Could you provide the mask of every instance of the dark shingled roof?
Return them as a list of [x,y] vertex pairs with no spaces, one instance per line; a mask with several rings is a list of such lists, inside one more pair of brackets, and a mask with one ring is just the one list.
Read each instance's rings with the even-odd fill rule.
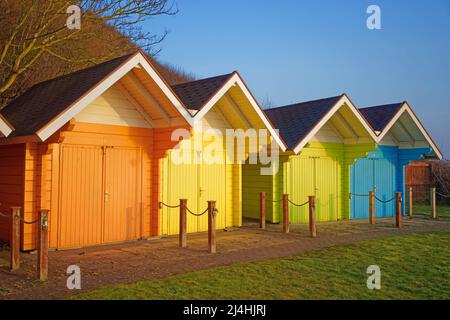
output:
[[285,106],[265,110],[265,111],[275,128],[279,129],[280,134],[289,149],[293,150],[308,134],[320,121],[326,114],[342,97],[342,95],[338,96],[311,101]]
[[234,73],[232,73],[213,77],[194,81],[180,84],[171,87],[173,90],[181,100],[186,107],[186,108],[194,110],[200,110],[217,92],[231,77]]
[[403,104],[403,103],[398,103],[369,107],[360,109],[361,112],[370,124],[375,131],[382,131],[399,110]]
[[0,111],[3,116],[13,125],[16,130],[11,133],[10,137],[34,134],[84,95],[111,73],[135,54],[130,54],[106,62],[101,64],[53,79],[37,84],[31,88]]

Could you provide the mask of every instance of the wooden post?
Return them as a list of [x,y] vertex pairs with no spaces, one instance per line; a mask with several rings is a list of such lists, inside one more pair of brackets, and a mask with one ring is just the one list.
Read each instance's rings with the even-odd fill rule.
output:
[[433,219],[437,219],[436,204],[436,188],[431,188],[431,215]]
[[411,187],[409,187],[409,216],[411,220],[413,217],[413,188]]
[[375,223],[375,193],[374,191],[370,191],[369,194],[369,223],[372,225],[376,224]]
[[20,267],[20,229],[21,207],[11,207],[11,232],[10,255],[10,271],[17,271]]
[[316,232],[315,213],[315,196],[309,196],[309,223],[310,233],[311,237],[315,238],[316,236]]
[[401,228],[402,216],[402,194],[401,192],[397,192],[396,195],[396,226],[397,228]]
[[216,211],[215,204],[216,206],[216,201],[208,201],[208,242],[209,252],[212,253],[216,253],[216,225],[215,221]]
[[283,194],[282,198],[283,208],[283,233],[289,233],[289,205],[288,194]]
[[266,192],[261,192],[260,195],[260,228],[262,229],[266,229]]
[[179,233],[179,245],[182,249],[187,247],[187,210],[187,199],[180,199],[180,212]]
[[45,209],[39,210],[38,219],[38,276],[41,281],[48,281],[48,214],[49,210]]

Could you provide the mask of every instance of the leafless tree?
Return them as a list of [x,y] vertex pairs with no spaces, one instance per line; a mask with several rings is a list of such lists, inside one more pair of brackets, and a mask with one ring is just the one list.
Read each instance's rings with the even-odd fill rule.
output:
[[272,101],[269,96],[266,96],[265,98],[260,101],[260,104],[263,109],[269,109],[275,107],[274,103]]
[[[155,16],[177,14],[177,9],[171,0],[37,0],[0,0],[0,99],[0,106],[20,93],[21,89],[36,80],[42,72],[52,68],[61,68],[76,69],[82,66],[98,63],[140,47],[149,54],[154,54],[158,44],[165,38],[167,31],[160,35],[142,31],[141,24],[145,20]],[[70,15],[66,10],[73,5],[77,5],[81,10],[81,29],[67,29],[66,22]],[[48,73],[60,73],[65,70],[54,70]]]
[[450,197],[450,161],[446,160],[438,161],[433,163],[432,168],[433,184],[436,188],[438,193],[439,193],[441,198],[446,198]]

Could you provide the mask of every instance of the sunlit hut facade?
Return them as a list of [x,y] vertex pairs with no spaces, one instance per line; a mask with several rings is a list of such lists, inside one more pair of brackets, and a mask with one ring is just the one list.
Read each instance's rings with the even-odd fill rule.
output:
[[[1,111],[2,117],[6,119],[14,129],[7,138],[0,139],[0,211],[8,213],[11,206],[19,206],[26,221],[34,221],[40,209],[49,209],[49,238],[51,248],[70,248],[122,241],[158,235],[158,195],[160,191],[158,157],[176,144],[170,141],[171,128],[182,127],[190,128],[192,118],[188,111],[142,53],[137,52],[61,77],[35,85]],[[36,246],[37,226],[22,224],[22,250],[33,250]],[[0,219],[0,239],[9,240],[10,219]]]
[[377,133],[378,144],[376,150],[369,153],[367,158],[358,159],[351,169],[351,191],[354,195],[351,201],[351,218],[368,218],[369,212],[368,198],[364,196],[371,191],[375,191],[376,201],[375,212],[377,217],[393,217],[396,211],[395,201],[388,201],[394,198],[396,192],[402,192],[403,198],[403,212],[405,212],[405,167],[413,160],[418,160],[426,157],[442,159],[442,154],[438,147],[408,103],[404,102],[392,104],[369,107],[360,110]]
[[[267,133],[267,139],[257,139],[258,147],[278,150],[286,148],[238,73],[233,73],[174,86],[174,90],[192,114],[194,118],[194,125],[190,131],[191,139],[182,142],[178,149],[169,152],[169,156],[163,159],[162,170],[162,184],[164,189],[162,193],[162,202],[169,204],[177,204],[180,199],[188,199],[188,209],[198,214],[204,211],[207,207],[207,201],[214,200],[218,211],[216,221],[218,229],[242,225],[242,162],[247,160],[249,148],[249,138],[244,137],[244,141],[239,141],[239,136],[245,136],[251,131],[260,130]],[[166,235],[179,233],[179,216],[177,210],[165,207],[161,208],[161,234]],[[188,232],[198,232],[207,230],[209,218],[205,215],[198,217],[188,213],[187,226]],[[274,161],[279,160],[276,156]]]
[[[178,147],[179,140],[172,140],[174,131],[182,129],[190,132],[197,123],[221,126],[220,121],[225,121],[227,127],[241,126],[240,120],[249,126],[264,127],[269,123],[260,117],[262,113],[236,72],[221,78],[208,97],[199,97],[194,93],[195,99],[204,103],[186,106],[190,102],[186,92],[181,92],[183,86],[172,88],[164,81],[140,51],[72,74],[37,84],[1,111],[0,169],[0,211],[6,213],[12,205],[22,207],[23,218],[28,221],[35,220],[40,209],[49,209],[50,248],[72,248],[146,238],[174,232],[178,224],[177,211],[165,212],[159,208],[160,201],[178,204],[178,198],[186,198],[191,209],[195,211],[205,206],[207,200],[216,200],[219,211],[218,227],[236,226],[241,224],[240,194],[234,191],[240,189],[240,167],[224,164],[209,166],[204,164],[175,166],[171,161],[171,150]],[[23,224],[22,229],[22,250],[33,250],[36,246],[37,226]],[[206,230],[204,217],[188,221],[189,232]],[[9,241],[10,219],[0,219],[0,239]],[[227,118],[218,115],[220,108],[226,108]],[[246,112],[247,118],[237,116]]]
[[[243,209],[244,217],[255,218],[259,217],[259,193],[263,191],[267,193],[267,220],[274,223],[281,222],[281,202],[282,194],[288,194],[290,200],[297,204],[301,204],[308,201],[308,196],[316,196],[316,217],[318,221],[333,221],[350,218],[350,201],[348,196],[350,185],[350,168],[357,158],[365,157],[369,151],[375,150],[375,134],[364,118],[347,96],[344,94],[339,96],[265,110],[267,115],[275,127],[279,129],[281,136],[287,145],[288,151],[282,153],[280,170],[272,176],[264,176],[259,173],[259,165],[245,165],[243,172]],[[304,223],[308,221],[308,206],[301,207],[290,205],[289,210],[289,218],[291,223]]]

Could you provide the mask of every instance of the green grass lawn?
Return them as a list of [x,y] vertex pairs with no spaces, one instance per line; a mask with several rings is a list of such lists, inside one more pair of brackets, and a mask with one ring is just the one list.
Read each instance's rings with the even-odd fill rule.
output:
[[[413,215],[416,214],[426,215],[431,216],[431,205],[427,204],[414,204],[413,207]],[[437,216],[441,218],[450,218],[450,205],[441,205],[437,204],[436,208]]]
[[[334,247],[287,258],[275,259],[252,263],[243,263],[173,276],[157,280],[144,281],[129,285],[119,285],[101,288],[81,294],[75,299],[450,299],[450,232],[436,232],[366,241],[351,245]],[[366,286],[367,277],[366,268],[374,263],[382,269],[381,290],[368,290]]]

